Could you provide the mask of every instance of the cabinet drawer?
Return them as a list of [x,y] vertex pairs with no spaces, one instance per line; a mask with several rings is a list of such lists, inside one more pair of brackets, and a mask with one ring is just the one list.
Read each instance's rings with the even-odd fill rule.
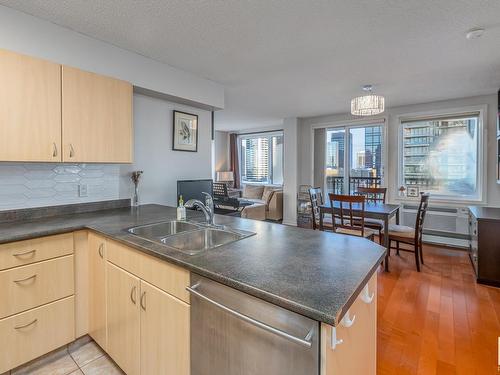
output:
[[54,258],[65,255],[72,254],[74,250],[73,237],[72,233],[58,235],[45,237],[28,240],[9,243],[0,245],[0,270],[11,268]]
[[73,255],[68,256],[2,271],[0,271],[0,318],[15,314],[70,295],[74,294]]
[[75,336],[74,331],[74,297],[73,296],[39,307],[11,317],[0,320],[0,361],[0,373],[4,372],[40,356],[74,340]]
[[139,251],[120,244],[116,242],[107,240],[107,260],[144,280],[174,296],[184,301],[189,303],[189,295],[185,288],[189,286],[190,278],[189,271],[182,268],[143,253]]

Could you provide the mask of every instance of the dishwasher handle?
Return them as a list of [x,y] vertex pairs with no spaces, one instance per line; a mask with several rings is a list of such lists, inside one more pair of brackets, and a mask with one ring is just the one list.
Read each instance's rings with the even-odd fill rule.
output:
[[314,333],[314,327],[310,330],[304,339],[294,336],[288,333],[276,328],[259,321],[241,313],[230,308],[220,303],[213,300],[196,290],[197,286],[198,288],[200,284],[199,282],[191,287],[186,287],[186,290],[192,294],[212,304],[226,312],[244,321],[262,329],[269,332],[308,348],[312,348],[312,344],[311,340]]

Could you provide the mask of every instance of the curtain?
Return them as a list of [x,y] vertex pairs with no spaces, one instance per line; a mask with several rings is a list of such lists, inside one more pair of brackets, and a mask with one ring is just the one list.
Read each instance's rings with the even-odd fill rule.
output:
[[233,170],[234,178],[234,188],[239,188],[240,186],[240,181],[239,160],[237,138],[238,134],[234,133],[230,133],[230,165],[232,172]]

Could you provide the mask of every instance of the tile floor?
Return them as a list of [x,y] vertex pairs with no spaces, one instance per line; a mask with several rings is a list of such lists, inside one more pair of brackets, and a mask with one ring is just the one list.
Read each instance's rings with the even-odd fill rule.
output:
[[68,345],[1,375],[100,375],[104,374],[109,375],[120,375],[124,374],[121,370],[102,350],[89,336],[85,336]]

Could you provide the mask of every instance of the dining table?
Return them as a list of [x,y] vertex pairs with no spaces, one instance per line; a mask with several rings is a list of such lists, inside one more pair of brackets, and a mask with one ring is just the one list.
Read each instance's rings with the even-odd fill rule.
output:
[[[383,221],[385,230],[389,227],[389,222],[392,217],[395,217],[396,224],[399,224],[399,212],[400,206],[396,204],[390,204],[379,202],[367,202],[364,206],[364,217]],[[340,213],[340,202],[336,201],[333,206],[333,212],[332,209],[331,201],[326,201],[319,206],[320,213],[319,218],[319,229],[324,231],[323,222],[324,214],[328,214],[332,215],[335,211],[336,214]],[[389,249],[390,243],[388,234],[383,236],[384,241],[383,245],[387,250],[384,263],[385,271],[389,272]],[[352,203],[352,209],[353,215],[361,215],[363,210],[361,204],[357,203]]]

